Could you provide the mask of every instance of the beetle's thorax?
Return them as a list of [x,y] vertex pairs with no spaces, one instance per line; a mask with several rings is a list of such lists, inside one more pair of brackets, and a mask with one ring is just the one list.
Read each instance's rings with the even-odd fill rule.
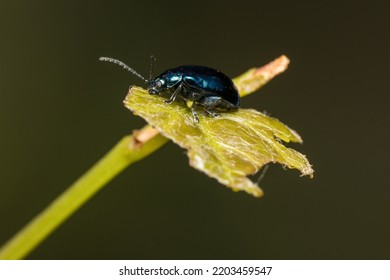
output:
[[150,80],[148,90],[150,94],[158,94],[160,95],[170,91],[177,87],[178,85],[182,80],[182,75],[176,71],[173,71],[169,70],[164,72],[155,78]]

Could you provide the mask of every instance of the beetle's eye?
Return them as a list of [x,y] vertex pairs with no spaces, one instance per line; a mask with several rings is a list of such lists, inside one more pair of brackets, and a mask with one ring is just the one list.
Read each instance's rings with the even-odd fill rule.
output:
[[165,84],[165,80],[161,79],[160,79],[156,81],[156,87],[161,87]]

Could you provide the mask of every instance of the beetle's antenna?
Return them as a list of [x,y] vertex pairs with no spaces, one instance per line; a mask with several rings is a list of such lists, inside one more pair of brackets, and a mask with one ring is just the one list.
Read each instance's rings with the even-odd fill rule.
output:
[[132,73],[143,80],[147,83],[149,81],[146,79],[138,73],[133,69],[121,61],[119,60],[107,57],[100,57],[99,60],[101,61],[105,61],[113,63],[118,65],[122,67],[126,70]]
[[156,59],[154,56],[155,55],[151,55],[151,62],[150,73],[149,80],[152,80],[153,76],[154,67]]

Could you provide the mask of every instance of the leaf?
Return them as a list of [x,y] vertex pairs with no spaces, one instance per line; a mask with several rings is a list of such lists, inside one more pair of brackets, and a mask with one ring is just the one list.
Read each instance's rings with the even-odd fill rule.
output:
[[[246,176],[257,173],[268,162],[279,163],[286,167],[298,169],[304,175],[312,175],[314,171],[305,156],[293,149],[285,147],[281,142],[302,142],[300,136],[294,131],[276,119],[252,109],[240,109],[234,112],[226,112],[215,118],[198,113],[199,123],[195,123],[190,109],[178,103],[168,104],[164,103],[164,98],[154,95],[150,95],[146,90],[139,87],[131,87],[124,102],[126,107],[135,114],[140,116],[153,126],[163,135],[187,150],[191,166],[203,172],[236,191],[244,191],[256,197],[262,196],[264,191]],[[261,68],[254,68],[234,80],[241,94],[248,94],[263,85],[275,75],[285,69],[280,68],[280,59],[286,57],[282,57]],[[279,64],[279,72],[275,72],[275,68],[268,68],[273,63]],[[288,61],[284,60],[284,66]]]

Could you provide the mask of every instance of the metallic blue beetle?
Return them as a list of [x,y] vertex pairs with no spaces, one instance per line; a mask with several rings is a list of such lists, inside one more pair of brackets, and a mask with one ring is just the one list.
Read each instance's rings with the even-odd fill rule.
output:
[[188,65],[167,70],[155,78],[153,78],[153,68],[155,59],[152,57],[150,76],[148,80],[143,77],[134,70],[119,60],[105,57],[101,57],[100,61],[108,61],[119,65],[145,81],[148,85],[148,93],[155,95],[160,95],[169,96],[169,100],[164,101],[169,104],[176,100],[187,105],[191,110],[195,121],[199,122],[196,110],[197,107],[202,108],[204,112],[214,117],[218,116],[217,111],[224,111],[238,109],[240,106],[240,97],[237,89],[231,79],[221,72],[217,70],[208,67]]

